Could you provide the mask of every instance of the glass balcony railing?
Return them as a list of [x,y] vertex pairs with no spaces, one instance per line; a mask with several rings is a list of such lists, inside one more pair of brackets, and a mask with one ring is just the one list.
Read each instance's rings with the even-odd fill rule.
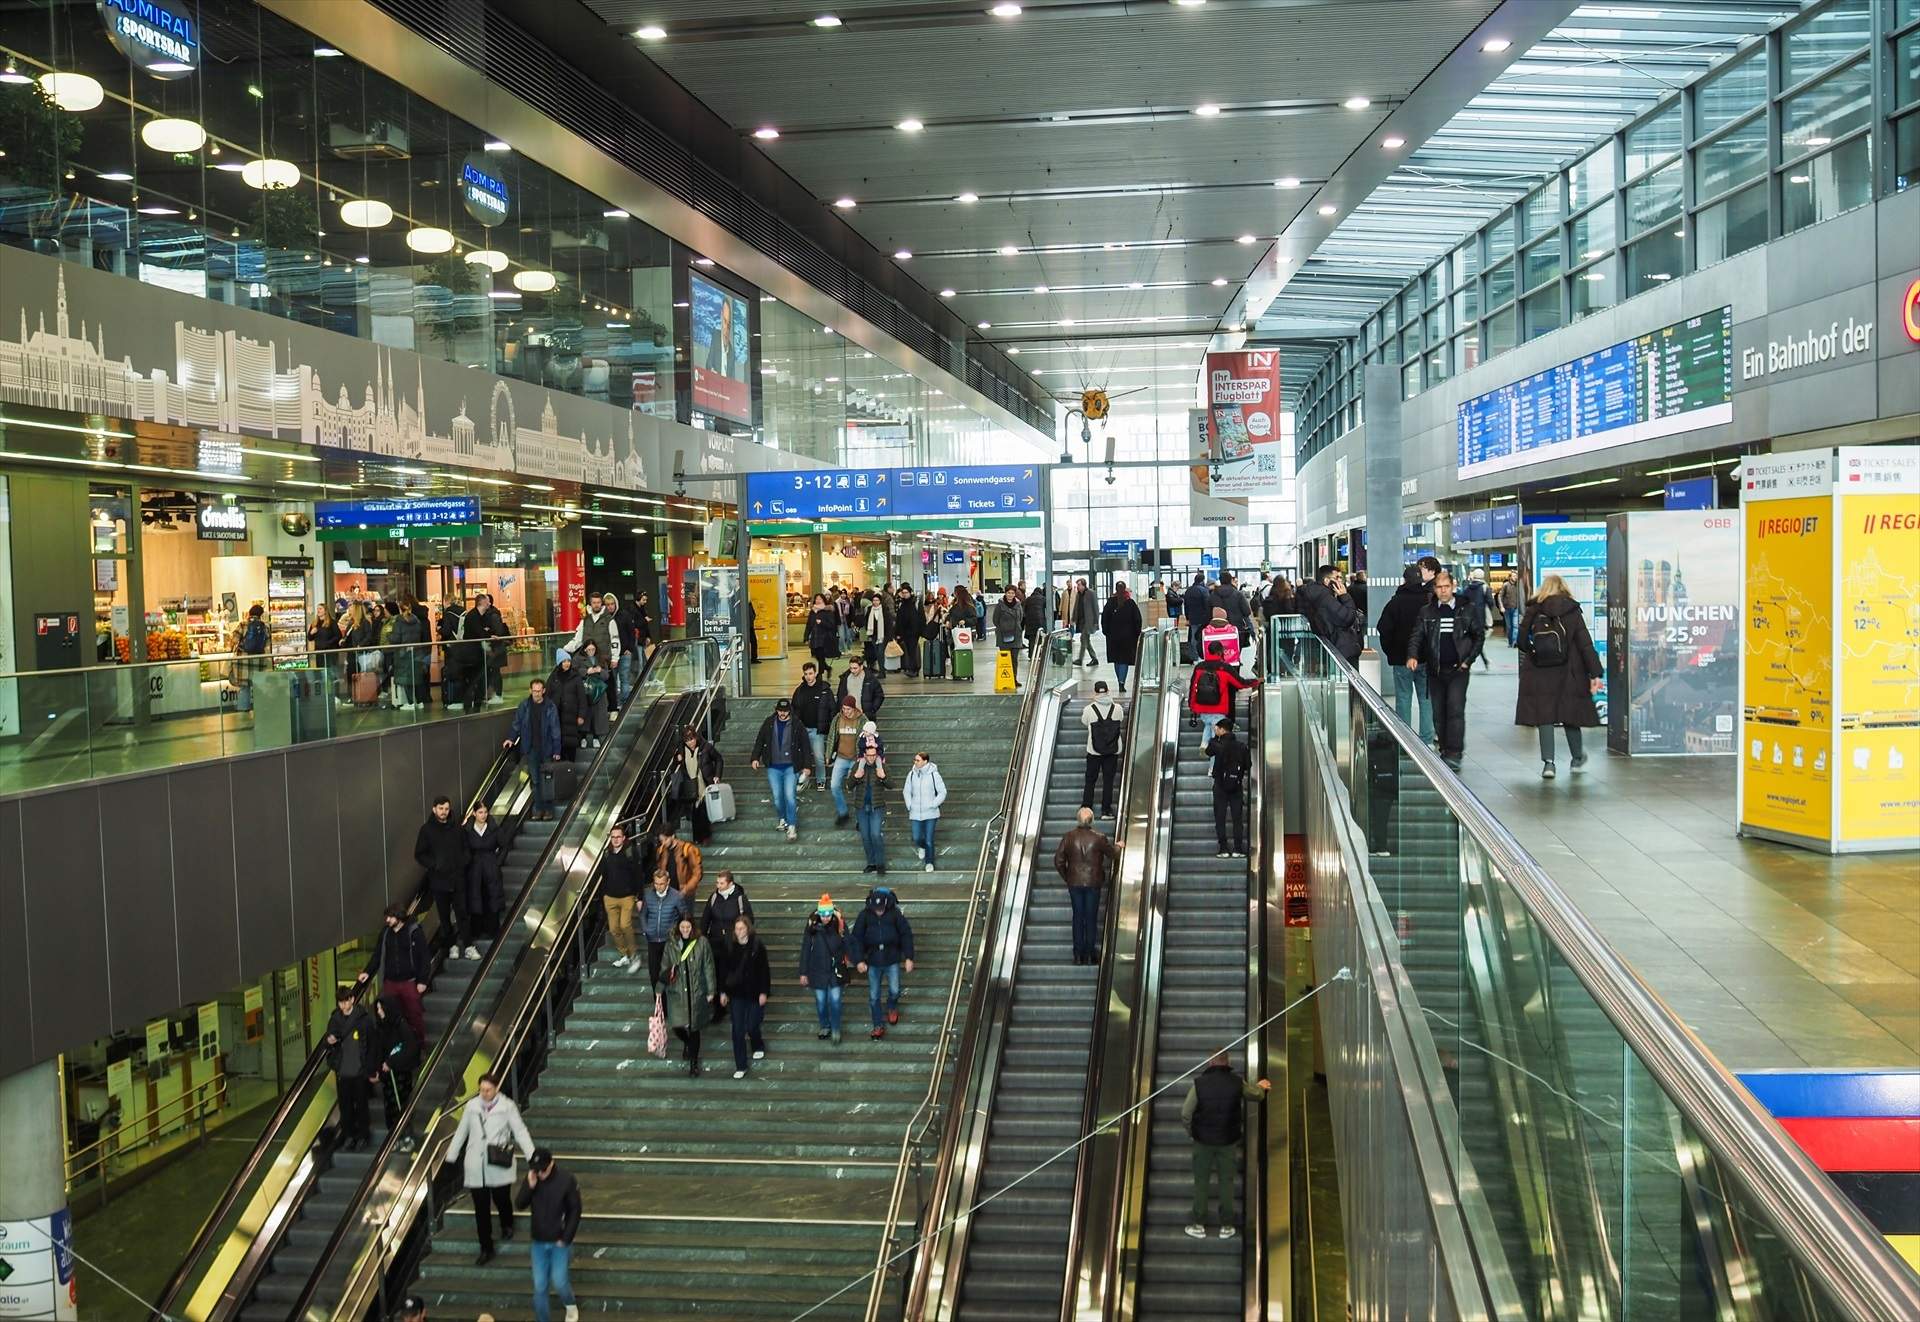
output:
[[[454,645],[490,651],[455,662],[473,681],[463,690],[446,682],[449,647],[436,643],[279,657],[227,655],[49,671],[0,672],[0,732],[0,770],[0,794],[257,752],[443,720],[519,700],[531,680],[549,676],[569,632]],[[17,725],[3,718],[17,712]]]

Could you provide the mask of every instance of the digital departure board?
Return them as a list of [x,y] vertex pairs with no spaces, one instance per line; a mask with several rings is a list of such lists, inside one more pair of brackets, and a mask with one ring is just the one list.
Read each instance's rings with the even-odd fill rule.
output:
[[1458,474],[1471,477],[1731,421],[1731,307],[1724,307],[1592,353],[1463,402],[1457,409]]

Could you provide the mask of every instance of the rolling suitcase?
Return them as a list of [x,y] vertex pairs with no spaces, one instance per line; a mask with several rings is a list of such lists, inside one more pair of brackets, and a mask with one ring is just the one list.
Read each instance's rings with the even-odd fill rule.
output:
[[952,673],[955,680],[972,681],[974,674],[974,651],[970,645],[965,647],[957,647],[952,658]]
[[725,782],[717,782],[707,786],[705,790],[705,806],[709,822],[715,824],[731,821],[735,815],[735,798],[732,786]]
[[379,693],[380,675],[376,670],[361,670],[355,672],[352,679],[352,701],[356,706],[369,707],[376,705]]
[[579,783],[578,770],[572,763],[564,762],[547,762],[541,769],[541,774],[544,778],[549,800],[555,804],[569,802],[577,792]]

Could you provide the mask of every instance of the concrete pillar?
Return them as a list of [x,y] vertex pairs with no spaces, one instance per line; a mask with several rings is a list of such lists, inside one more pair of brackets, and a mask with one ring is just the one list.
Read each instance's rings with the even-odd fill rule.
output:
[[73,1319],[78,1317],[75,1295],[71,1221],[67,1210],[63,1158],[62,1106],[57,1060],[48,1060],[0,1080],[0,1257],[13,1269],[0,1286],[0,1310],[8,1316]]
[[1363,370],[1364,450],[1362,459],[1365,471],[1368,603],[1377,618],[1378,609],[1390,598],[1402,570],[1404,555],[1402,500],[1402,409],[1400,368],[1390,365],[1369,365]]

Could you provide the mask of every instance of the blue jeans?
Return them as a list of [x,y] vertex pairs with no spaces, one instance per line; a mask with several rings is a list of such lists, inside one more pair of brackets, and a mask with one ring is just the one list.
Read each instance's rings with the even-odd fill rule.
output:
[[1100,891],[1099,887],[1068,887],[1072,913],[1072,939],[1075,958],[1091,958],[1097,955],[1099,941],[1098,922]]
[[818,730],[808,730],[808,737],[813,755],[812,765],[813,769],[812,773],[816,787],[824,784],[824,776],[830,769],[830,762],[827,756],[827,736]]
[[884,869],[886,865],[884,834],[885,813],[881,808],[862,806],[857,813],[858,827],[864,850],[866,863],[876,868]]
[[[1225,718],[1223,714],[1200,714],[1198,718],[1201,722],[1202,730],[1201,746],[1203,751],[1211,741],[1214,736],[1218,726]],[[1208,765],[1211,772],[1213,760],[1210,756]]]
[[615,706],[623,709],[632,690],[635,659],[633,651],[623,651],[618,659],[615,675]]
[[[885,1014],[897,1008],[901,992],[901,964],[896,963],[884,966],[868,964],[869,998],[872,1026],[883,1027],[886,1022]],[[883,1000],[882,989],[884,983],[887,994]]]
[[1503,613],[1504,617],[1505,631],[1509,647],[1517,646],[1517,629],[1520,612],[1516,606],[1515,608],[1506,608]]
[[846,780],[855,764],[854,760],[835,756],[832,765],[830,786],[837,816],[842,819],[848,816],[850,811],[844,790]]
[[910,834],[913,844],[924,852],[924,862],[931,866],[935,861],[935,834],[938,821],[937,817],[910,820]]
[[563,1307],[573,1307],[576,1301],[570,1283],[571,1244],[535,1241],[530,1244],[535,1315],[539,1322],[550,1322],[548,1299],[549,1288],[560,1297]]
[[1113,662],[1116,675],[1118,689],[1124,693],[1127,683],[1128,675],[1131,668],[1131,662]]
[[766,773],[776,812],[784,825],[797,826],[797,800],[796,795],[797,773],[792,765],[784,766],[768,766]]
[[1417,695],[1418,713],[1418,733],[1423,742],[1431,744],[1434,737],[1432,707],[1424,672],[1410,671],[1404,664],[1393,668],[1394,684],[1394,701],[1397,714],[1403,722],[1412,723],[1412,710]]
[[812,986],[818,1024],[821,1031],[835,1033],[840,1031],[842,1024],[842,1008],[843,988],[841,984],[830,977],[828,986]]

